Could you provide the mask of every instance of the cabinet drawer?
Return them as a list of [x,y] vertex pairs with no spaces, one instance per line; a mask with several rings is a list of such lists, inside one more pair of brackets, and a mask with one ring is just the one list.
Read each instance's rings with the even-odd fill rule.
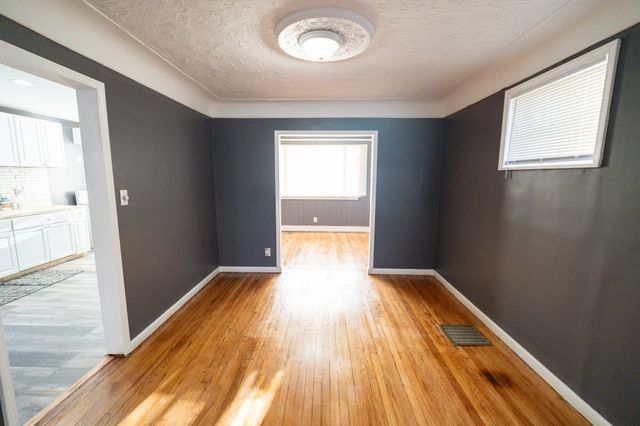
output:
[[7,219],[5,220],[0,220],[0,233],[9,232],[12,230],[12,223],[11,219]]
[[13,229],[18,230],[47,225],[60,222],[66,221],[70,221],[72,216],[70,211],[62,211],[64,212],[59,212],[28,216],[13,219]]

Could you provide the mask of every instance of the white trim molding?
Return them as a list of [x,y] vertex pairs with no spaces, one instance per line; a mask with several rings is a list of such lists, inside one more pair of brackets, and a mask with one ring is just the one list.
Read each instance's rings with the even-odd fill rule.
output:
[[489,317],[468,299],[450,283],[438,272],[434,270],[434,276],[445,288],[480,320],[486,326],[512,350],[530,367],[570,404],[590,422],[594,425],[610,426],[611,424],[568,386],[547,368]]
[[280,267],[266,267],[244,266],[220,266],[219,268],[220,272],[233,273],[281,273],[282,271]]
[[368,274],[373,275],[406,275],[429,276],[434,276],[435,271],[432,269],[410,269],[388,268],[368,268]]
[[174,314],[188,302],[192,298],[216,277],[220,273],[222,268],[218,267],[210,273],[190,290],[154,321],[141,332],[131,340],[130,347],[130,353],[135,349],[149,337]]
[[209,117],[228,118],[356,118],[368,117],[379,118],[444,118],[444,111],[439,101],[405,100],[378,100],[374,99],[350,100],[327,100],[226,100],[212,103],[209,113]]
[[369,233],[369,226],[326,226],[322,225],[318,226],[310,225],[281,225],[281,232],[329,232],[342,233],[346,232],[351,233]]

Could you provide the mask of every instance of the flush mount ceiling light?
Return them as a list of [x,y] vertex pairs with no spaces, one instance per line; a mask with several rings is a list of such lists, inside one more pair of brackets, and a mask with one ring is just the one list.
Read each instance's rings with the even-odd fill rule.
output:
[[373,35],[373,25],[364,16],[349,10],[338,8],[316,8],[297,12],[287,16],[277,25],[275,31],[279,45],[287,54],[300,59],[318,62],[332,62],[351,58],[363,52],[368,46]]

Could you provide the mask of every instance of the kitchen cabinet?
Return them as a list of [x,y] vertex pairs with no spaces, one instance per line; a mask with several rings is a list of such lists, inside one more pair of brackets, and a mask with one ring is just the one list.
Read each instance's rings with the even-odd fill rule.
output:
[[15,249],[15,244],[13,232],[0,233],[0,277],[10,275],[18,272],[19,271]]
[[77,254],[88,252],[91,248],[88,212],[86,208],[78,207],[37,214],[23,215],[10,219],[0,220],[0,277],[5,276],[53,261]]
[[40,120],[39,124],[40,136],[41,162],[47,167],[66,167],[66,160],[64,148],[64,143],[62,130],[62,126],[58,123],[48,121]]
[[19,269],[24,270],[42,264],[49,262],[49,258],[46,230],[47,226],[38,226],[40,227],[29,228],[17,231],[14,231],[15,245]]
[[42,166],[43,164],[41,153],[38,120],[32,118],[19,116],[14,116],[13,119],[14,123],[17,148],[18,146],[19,162],[19,166]]
[[82,219],[74,219],[74,226],[76,246],[76,253],[83,253],[87,252],[91,250],[91,242],[90,237],[89,222],[86,217]]
[[56,260],[76,253],[74,241],[74,233],[73,224],[70,222],[62,222],[45,227],[46,233],[47,248],[49,255],[49,261]]
[[9,114],[0,112],[0,165],[5,166],[15,166],[19,164],[19,160],[18,155],[14,130],[13,117]]
[[0,166],[45,167],[66,167],[66,160],[62,127],[60,123],[5,113],[0,113]]

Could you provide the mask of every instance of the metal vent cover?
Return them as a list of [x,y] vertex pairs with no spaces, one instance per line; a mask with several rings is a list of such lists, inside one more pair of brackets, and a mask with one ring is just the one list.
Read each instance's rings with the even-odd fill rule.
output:
[[463,325],[441,324],[440,326],[444,333],[455,346],[484,346],[491,345],[490,341],[472,325]]

